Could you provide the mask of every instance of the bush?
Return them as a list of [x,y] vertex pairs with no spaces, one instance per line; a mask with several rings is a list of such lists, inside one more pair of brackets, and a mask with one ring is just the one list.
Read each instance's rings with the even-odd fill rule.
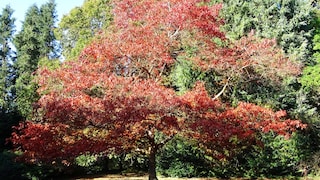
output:
[[271,133],[267,134],[262,134],[262,140],[265,146],[261,147],[255,147],[250,153],[246,154],[244,159],[246,163],[243,164],[244,169],[243,175],[247,177],[271,177],[295,175],[300,175],[298,166],[301,161],[306,158],[307,150],[308,149],[307,138],[300,134],[294,133],[290,139],[285,139],[285,137]]
[[4,151],[0,153],[0,170],[1,178],[8,180],[17,180],[38,179],[47,179],[53,177],[61,176],[63,171],[68,168],[64,167],[56,167],[45,165],[37,164],[33,165],[29,164],[25,164],[21,162],[16,162],[15,159],[18,155],[18,153],[14,153],[10,151]]
[[0,171],[1,177],[8,180],[12,179],[13,180],[28,179],[25,177],[23,177],[23,165],[14,162],[13,159],[15,155],[7,151],[4,151],[0,153]]
[[177,137],[172,140],[164,146],[162,150],[159,153],[157,159],[157,165],[158,163],[157,169],[159,173],[165,176],[176,177],[204,177],[213,176],[211,169],[207,167],[211,167],[210,162],[206,157],[203,151],[196,146],[196,145],[189,141],[183,138]]

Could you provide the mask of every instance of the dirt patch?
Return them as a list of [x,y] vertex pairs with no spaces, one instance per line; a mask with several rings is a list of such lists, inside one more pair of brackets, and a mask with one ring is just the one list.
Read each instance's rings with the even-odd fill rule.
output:
[[[133,174],[130,173],[121,175],[117,174],[104,175],[96,176],[91,176],[80,178],[76,178],[73,180],[119,180],[148,180],[148,175],[146,174]],[[217,180],[219,179],[213,178],[172,178],[162,177],[158,177],[159,180],[190,180],[188,179],[197,180]]]

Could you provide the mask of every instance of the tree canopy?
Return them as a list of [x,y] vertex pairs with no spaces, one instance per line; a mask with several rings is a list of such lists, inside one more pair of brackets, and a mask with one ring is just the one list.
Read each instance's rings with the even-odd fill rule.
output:
[[63,48],[63,54],[66,59],[72,59],[77,57],[85,47],[92,40],[96,33],[109,26],[112,19],[111,6],[110,0],[85,0],[81,7],[76,7],[70,11],[67,15],[63,16],[56,31],[57,32],[57,36]]
[[[23,160],[31,162],[44,162],[69,164],[73,158],[84,153],[103,153],[125,151],[137,151],[149,155],[149,179],[156,179],[155,164],[155,155],[163,145],[178,134],[197,141],[210,156],[221,159],[229,155],[225,154],[228,149],[230,157],[243,145],[258,144],[257,133],[273,131],[280,134],[287,135],[299,128],[306,127],[300,121],[287,119],[285,111],[274,112],[270,109],[241,101],[235,108],[219,99],[221,93],[213,94],[208,93],[204,82],[196,82],[191,89],[179,95],[172,86],[166,84],[165,80],[178,59],[183,59],[193,64],[202,71],[215,70],[225,75],[221,82],[226,88],[236,77],[258,80],[268,79],[274,83],[282,81],[284,77],[300,74],[300,65],[289,60],[276,45],[274,40],[256,38],[251,34],[234,42],[229,41],[220,28],[223,23],[219,16],[222,4],[212,4],[207,1],[191,0],[147,1],[113,0],[113,14],[114,20],[110,26],[100,33],[98,38],[83,50],[77,61],[65,62],[61,68],[51,70],[47,68],[39,70],[37,81],[40,87],[37,91],[41,96],[36,105],[36,110],[31,120],[20,124],[11,139],[16,148],[23,150]],[[216,41],[225,43],[229,46],[220,45]]]

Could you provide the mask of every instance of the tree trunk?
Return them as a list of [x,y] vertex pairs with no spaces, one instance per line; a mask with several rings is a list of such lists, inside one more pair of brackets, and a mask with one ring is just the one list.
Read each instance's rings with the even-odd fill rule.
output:
[[152,147],[151,148],[151,149],[149,157],[149,171],[148,169],[149,176],[149,180],[157,180],[156,173],[156,152],[157,150],[155,146],[154,146]]

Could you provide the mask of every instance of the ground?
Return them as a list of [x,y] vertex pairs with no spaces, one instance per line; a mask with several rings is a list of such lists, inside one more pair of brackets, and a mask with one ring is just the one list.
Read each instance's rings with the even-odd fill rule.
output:
[[[92,175],[84,177],[78,178],[74,178],[74,180],[115,180],[119,179],[124,180],[148,180],[148,175],[146,174],[133,174],[130,173],[122,175],[117,174],[101,175]],[[219,180],[215,178],[173,178],[161,177],[161,176],[157,178],[160,180],[185,180],[189,179],[196,180]],[[70,180],[72,179],[67,179]]]
[[[148,175],[146,174],[132,174],[128,173],[130,174],[119,175],[119,174],[101,175],[93,175],[85,177],[70,179],[67,180],[148,180]],[[158,179],[161,180],[201,180],[222,180],[224,179],[210,178],[173,178],[163,177],[159,176]],[[247,178],[232,178],[228,180],[250,180]],[[275,180],[284,180],[287,178],[281,178],[279,179],[272,179]],[[271,180],[266,178],[264,179],[260,179],[263,180]],[[312,179],[307,179],[310,180]]]

